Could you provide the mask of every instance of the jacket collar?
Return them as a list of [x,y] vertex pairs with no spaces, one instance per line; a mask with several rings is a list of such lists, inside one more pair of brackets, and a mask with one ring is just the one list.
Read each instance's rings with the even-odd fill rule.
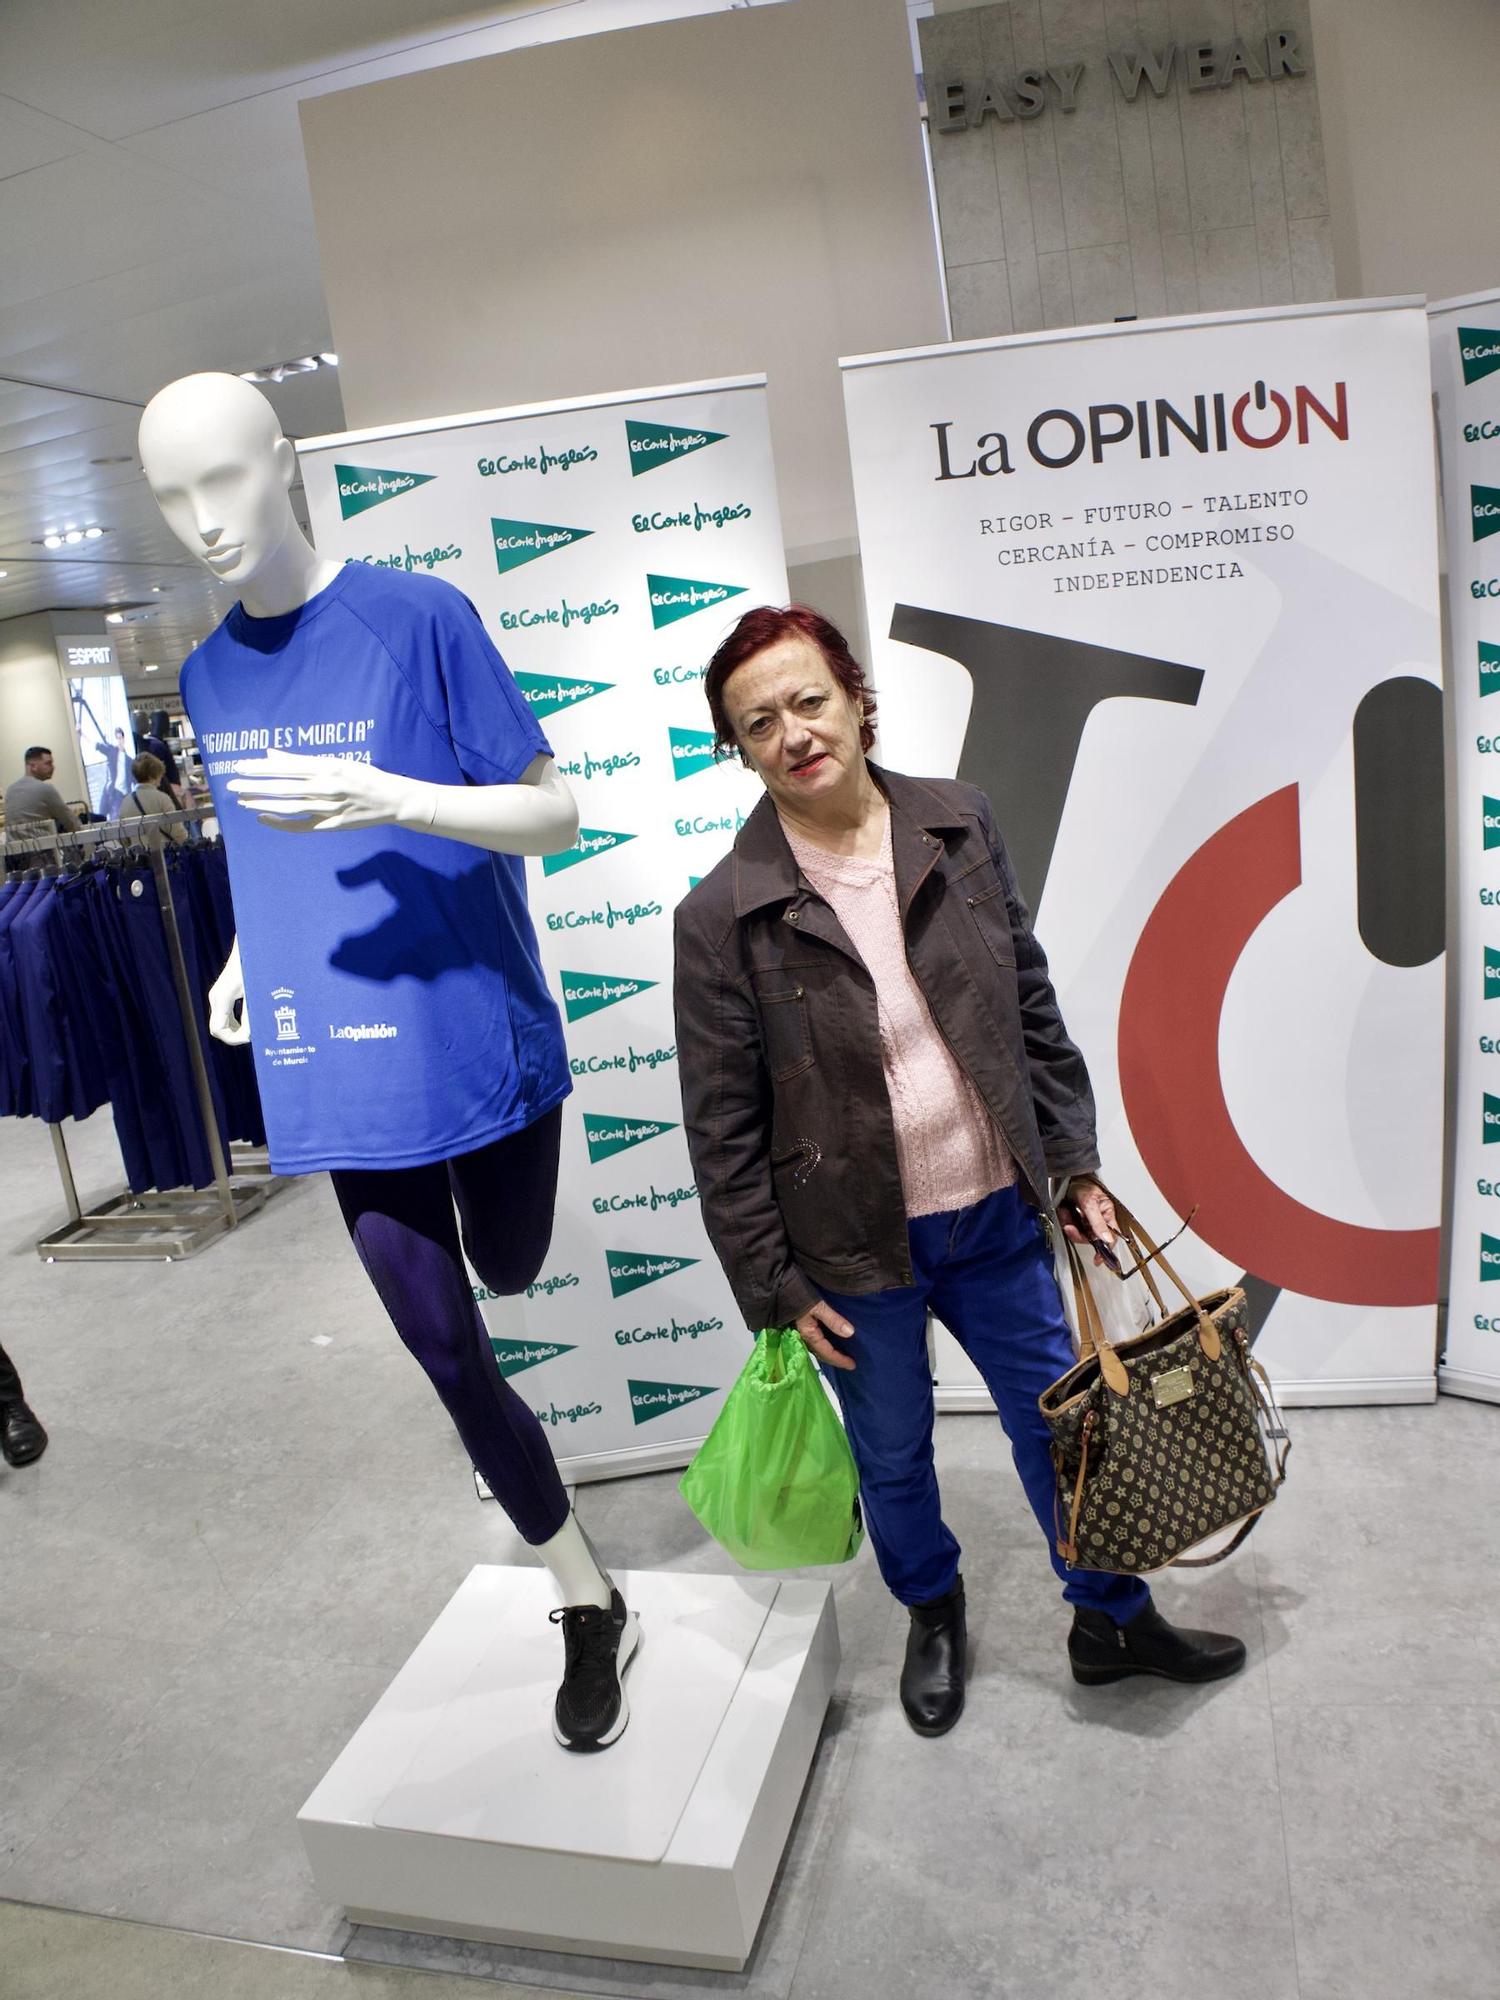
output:
[[[734,842],[734,907],[736,919],[775,902],[788,902],[805,891],[806,886],[769,794],[764,796],[755,807]],[[921,847],[921,835],[963,830],[965,819],[928,786],[906,775],[887,771],[870,761],[868,769],[887,799],[892,813],[893,849],[898,850],[898,873],[902,872],[899,852],[913,837]]]

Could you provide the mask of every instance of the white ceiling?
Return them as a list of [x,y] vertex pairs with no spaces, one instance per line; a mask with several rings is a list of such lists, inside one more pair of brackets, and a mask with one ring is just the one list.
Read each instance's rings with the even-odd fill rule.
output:
[[[113,632],[134,693],[170,688],[184,655],[221,617],[231,598],[168,535],[143,484],[133,447],[140,406],[165,382],[204,368],[237,371],[331,347],[297,112],[298,99],[532,43],[768,0],[519,0],[442,6],[430,0],[126,0],[3,0],[0,16],[0,563],[0,620],[42,610],[136,608]],[[266,389],[290,435],[328,433],[344,424],[336,370],[323,369]],[[104,537],[54,553],[39,546],[44,534],[102,525]],[[161,676],[139,677],[144,663],[158,662]]]

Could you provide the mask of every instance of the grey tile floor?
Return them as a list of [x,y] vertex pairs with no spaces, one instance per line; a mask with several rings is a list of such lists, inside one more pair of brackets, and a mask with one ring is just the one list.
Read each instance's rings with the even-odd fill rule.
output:
[[[740,1978],[421,1947],[419,1964],[505,1978],[513,1988],[640,1996],[735,1991],[752,2000],[861,2000],[907,1994],[1040,2000],[1500,2000],[1500,1605],[1500,1409],[1448,1401],[1431,1408],[1298,1411],[1289,1491],[1242,1555],[1218,1571],[1159,1583],[1169,1616],[1241,1631],[1251,1650],[1243,1676],[1201,1692],[1144,1684],[1083,1692],[1065,1676],[1063,1612],[993,1419],[944,1418],[938,1448],[947,1512],[965,1545],[976,1659],[968,1714],[950,1738],[927,1743],[907,1731],[892,1695],[904,1632],[867,1555],[835,1576],[846,1663],[831,1725],[757,1955]],[[215,1947],[149,1925],[324,1954],[343,1951],[347,1927],[311,1888],[294,1826],[295,1810],[473,1562],[525,1559],[497,1510],[475,1504],[463,1454],[357,1271],[322,1181],[300,1183],[236,1236],[186,1265],[42,1266],[31,1245],[60,1211],[45,1132],[0,1123],[0,1325],[54,1443],[38,1465],[0,1473],[0,1991],[21,2000],[94,1992],[88,1969],[120,1965],[111,1994],[182,1993],[442,1992],[448,1983],[277,1953],[194,1959]],[[664,1476],[582,1488],[579,1508],[608,1558],[645,1567],[720,1567]],[[72,1139],[85,1198],[108,1191],[118,1171],[109,1128],[96,1119]],[[137,1921],[98,1927],[22,1904]],[[357,1933],[352,1951],[390,1956],[392,1941]]]

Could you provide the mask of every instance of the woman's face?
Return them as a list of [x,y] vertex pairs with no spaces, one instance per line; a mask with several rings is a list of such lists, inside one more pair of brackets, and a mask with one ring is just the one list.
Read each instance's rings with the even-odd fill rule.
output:
[[819,647],[800,634],[779,641],[748,658],[729,678],[724,687],[724,705],[738,743],[777,804],[803,810],[845,787],[864,770],[864,754],[860,744],[862,707],[840,687]]

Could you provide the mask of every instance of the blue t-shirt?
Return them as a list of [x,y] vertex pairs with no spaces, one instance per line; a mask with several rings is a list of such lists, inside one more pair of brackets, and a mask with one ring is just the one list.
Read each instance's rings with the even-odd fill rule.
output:
[[521,858],[395,827],[293,833],[263,824],[227,790],[237,763],[272,749],[356,758],[388,771],[447,785],[512,783],[549,745],[469,600],[443,580],[353,564],[303,606],[278,618],[250,618],[238,604],[184,665],[180,679],[226,842],[254,1055],[274,1169],[291,1174],[338,1168],[396,1169],[446,1160],[521,1129],[557,1105],[571,1089],[559,1015],[541,972]]

